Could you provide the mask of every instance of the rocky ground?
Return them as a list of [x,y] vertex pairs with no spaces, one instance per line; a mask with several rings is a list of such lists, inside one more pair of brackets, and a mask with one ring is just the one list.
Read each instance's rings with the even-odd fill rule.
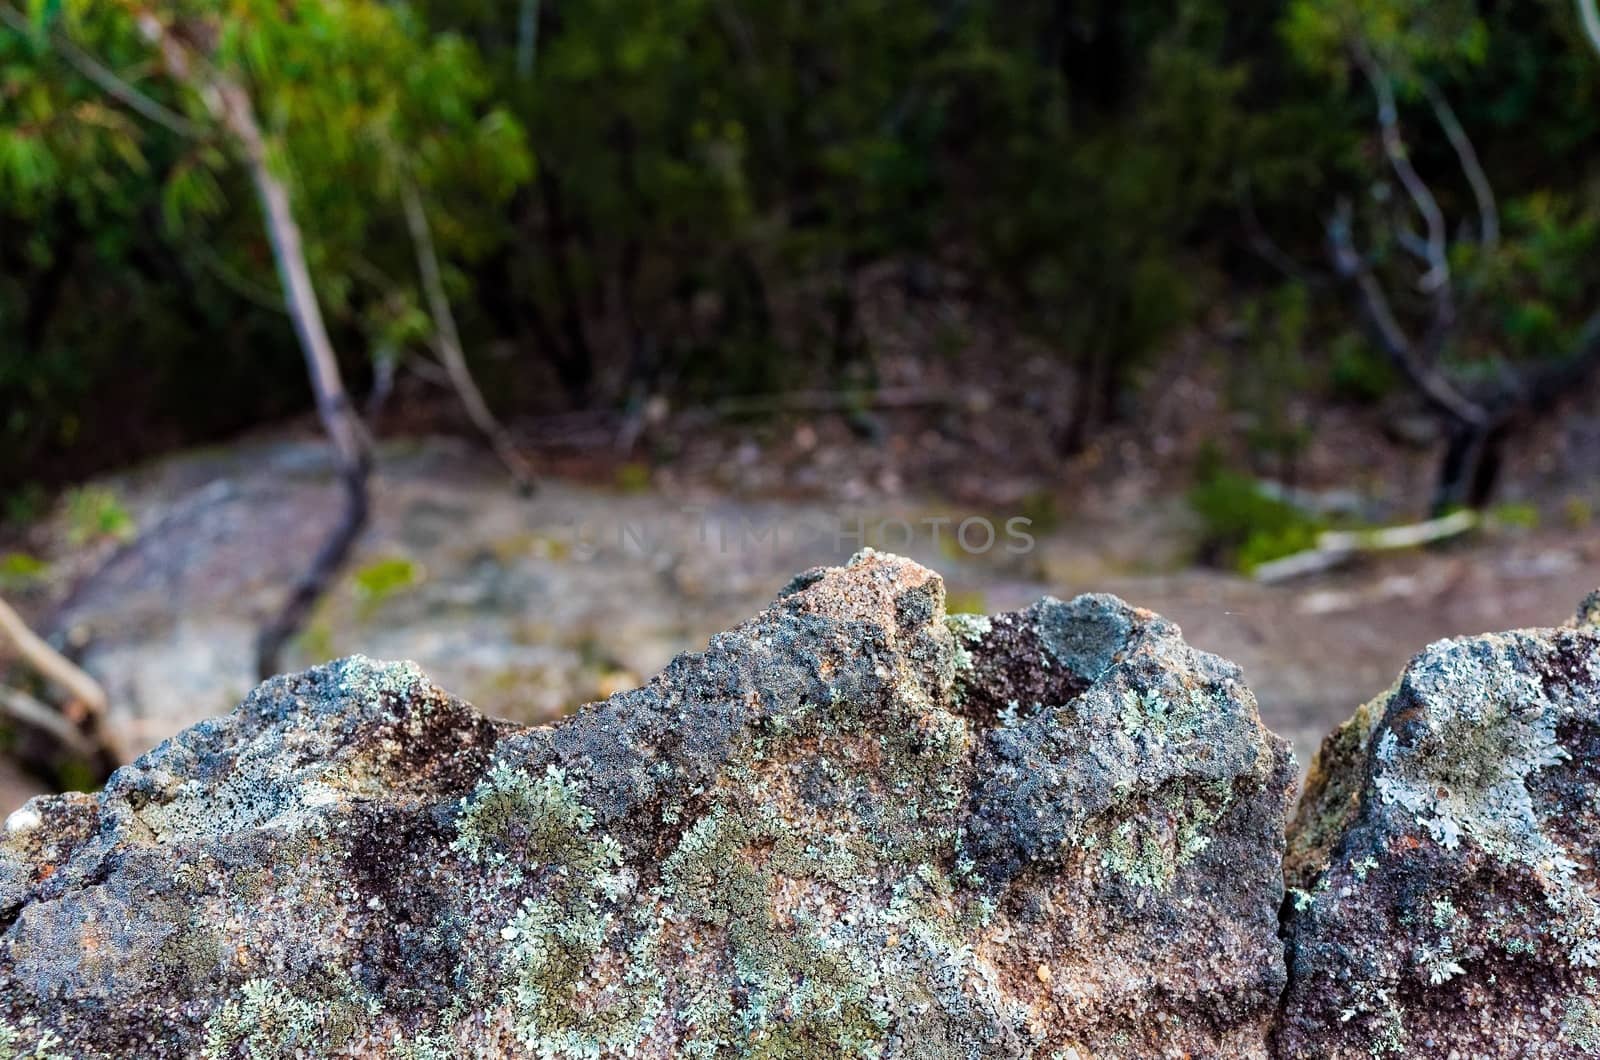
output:
[[[1270,726],[1290,740],[1303,767],[1323,733],[1388,684],[1414,651],[1440,637],[1550,622],[1566,611],[1575,586],[1600,583],[1600,535],[1573,529],[1503,530],[1455,547],[1396,556],[1310,581],[1272,587],[1191,565],[1193,528],[1183,502],[1122,485],[1123,494],[1069,502],[1030,530],[1031,548],[1005,532],[1007,518],[1040,515],[1021,500],[960,504],[867,491],[860,499],[763,500],[670,475],[598,485],[551,480],[535,498],[520,498],[481,454],[460,442],[391,443],[384,449],[373,522],[345,576],[290,656],[296,667],[355,652],[418,661],[440,683],[495,716],[537,722],[650,677],[679,651],[703,647],[710,635],[757,609],[797,569],[844,559],[862,544],[879,544],[941,568],[956,610],[987,611],[1023,606],[1045,593],[1113,592],[1175,619],[1191,643],[1240,663]],[[131,539],[73,549],[58,519],[35,534],[56,569],[48,588],[19,600],[42,626],[80,641],[85,665],[111,690],[121,725],[141,749],[232,706],[255,684],[250,668],[254,629],[318,542],[333,494],[323,448],[314,441],[270,440],[173,458],[104,481],[133,518]],[[38,787],[17,775],[0,787],[9,810]],[[981,525],[969,526],[966,549],[955,539],[960,522],[987,518],[997,537],[987,552]]]

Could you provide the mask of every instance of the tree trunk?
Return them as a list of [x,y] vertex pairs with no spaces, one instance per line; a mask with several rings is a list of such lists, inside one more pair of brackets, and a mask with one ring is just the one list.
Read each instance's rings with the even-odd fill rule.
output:
[[278,671],[283,646],[302,628],[315,604],[330,585],[367,520],[369,512],[368,484],[371,462],[367,437],[350,402],[315,294],[287,184],[272,172],[265,142],[250,99],[243,87],[199,58],[154,15],[147,12],[138,16],[139,29],[158,47],[173,76],[193,87],[238,145],[258,195],[288,310],[305,359],[319,417],[332,446],[344,493],[344,506],[339,520],[277,614],[262,628],[257,641],[257,670],[263,679]]

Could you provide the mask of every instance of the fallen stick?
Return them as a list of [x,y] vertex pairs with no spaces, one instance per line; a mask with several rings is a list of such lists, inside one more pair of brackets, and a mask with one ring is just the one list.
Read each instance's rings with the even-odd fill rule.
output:
[[31,630],[11,606],[0,598],[0,641],[9,642],[23,662],[44,678],[62,688],[87,711],[90,717],[93,738],[100,749],[116,766],[129,760],[108,723],[109,699],[102,686],[93,678]]
[[1318,535],[1317,546],[1258,566],[1253,573],[1255,580],[1269,584],[1281,582],[1331,569],[1362,553],[1406,549],[1464,534],[1479,526],[1480,518],[1476,511],[1462,510],[1446,516],[1417,523],[1371,530],[1345,531],[1325,531]]

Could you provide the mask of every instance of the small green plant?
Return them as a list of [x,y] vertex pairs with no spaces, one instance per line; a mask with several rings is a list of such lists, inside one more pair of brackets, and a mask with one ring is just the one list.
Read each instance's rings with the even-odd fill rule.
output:
[[638,462],[628,462],[617,467],[614,476],[615,485],[618,490],[625,493],[642,493],[649,489],[651,481],[651,470],[648,465]]
[[0,555],[0,589],[16,590],[29,588],[43,580],[49,568],[46,562],[25,552],[15,551]]
[[1536,529],[1540,523],[1540,512],[1535,505],[1524,502],[1504,502],[1493,507],[1490,512],[1491,521],[1502,527],[1524,530]]
[[1331,358],[1329,384],[1334,397],[1356,403],[1369,403],[1378,401],[1396,390],[1399,380],[1389,360],[1358,332],[1350,330],[1342,333],[1332,341],[1330,350]]
[[66,514],[68,542],[75,547],[106,540],[122,541],[132,537],[136,529],[133,519],[114,492],[106,487],[86,486],[70,490],[64,500]]
[[1062,516],[1057,497],[1053,491],[1044,489],[1031,492],[1022,498],[1020,514],[1030,521],[1029,530],[1036,534],[1049,534],[1061,526]]
[[418,564],[404,557],[387,557],[370,562],[353,572],[352,578],[356,592],[367,604],[374,606],[419,583],[423,576],[423,570]]
[[1254,479],[1233,471],[1218,469],[1204,476],[1189,494],[1189,503],[1202,521],[1201,554],[1207,561],[1247,572],[1262,564],[1315,546],[1318,533],[1327,528],[1325,521],[1279,499],[1266,495]]

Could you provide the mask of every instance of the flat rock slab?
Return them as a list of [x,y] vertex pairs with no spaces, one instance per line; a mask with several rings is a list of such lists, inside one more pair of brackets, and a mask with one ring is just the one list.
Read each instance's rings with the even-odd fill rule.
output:
[[672,664],[645,687],[590,705],[553,727],[526,728],[490,721],[433,686],[414,666],[353,658],[263,684],[231,715],[194,726],[115,775],[101,794],[37,798],[8,819],[0,850],[0,1055],[140,1056],[641,1057],[1265,1057],[1286,977],[1278,930],[1284,819],[1295,769],[1231,664],[1186,646],[1175,625],[1109,597],[1087,596],[996,617],[946,616],[941,578],[910,562],[872,553],[798,577],[765,612]]

